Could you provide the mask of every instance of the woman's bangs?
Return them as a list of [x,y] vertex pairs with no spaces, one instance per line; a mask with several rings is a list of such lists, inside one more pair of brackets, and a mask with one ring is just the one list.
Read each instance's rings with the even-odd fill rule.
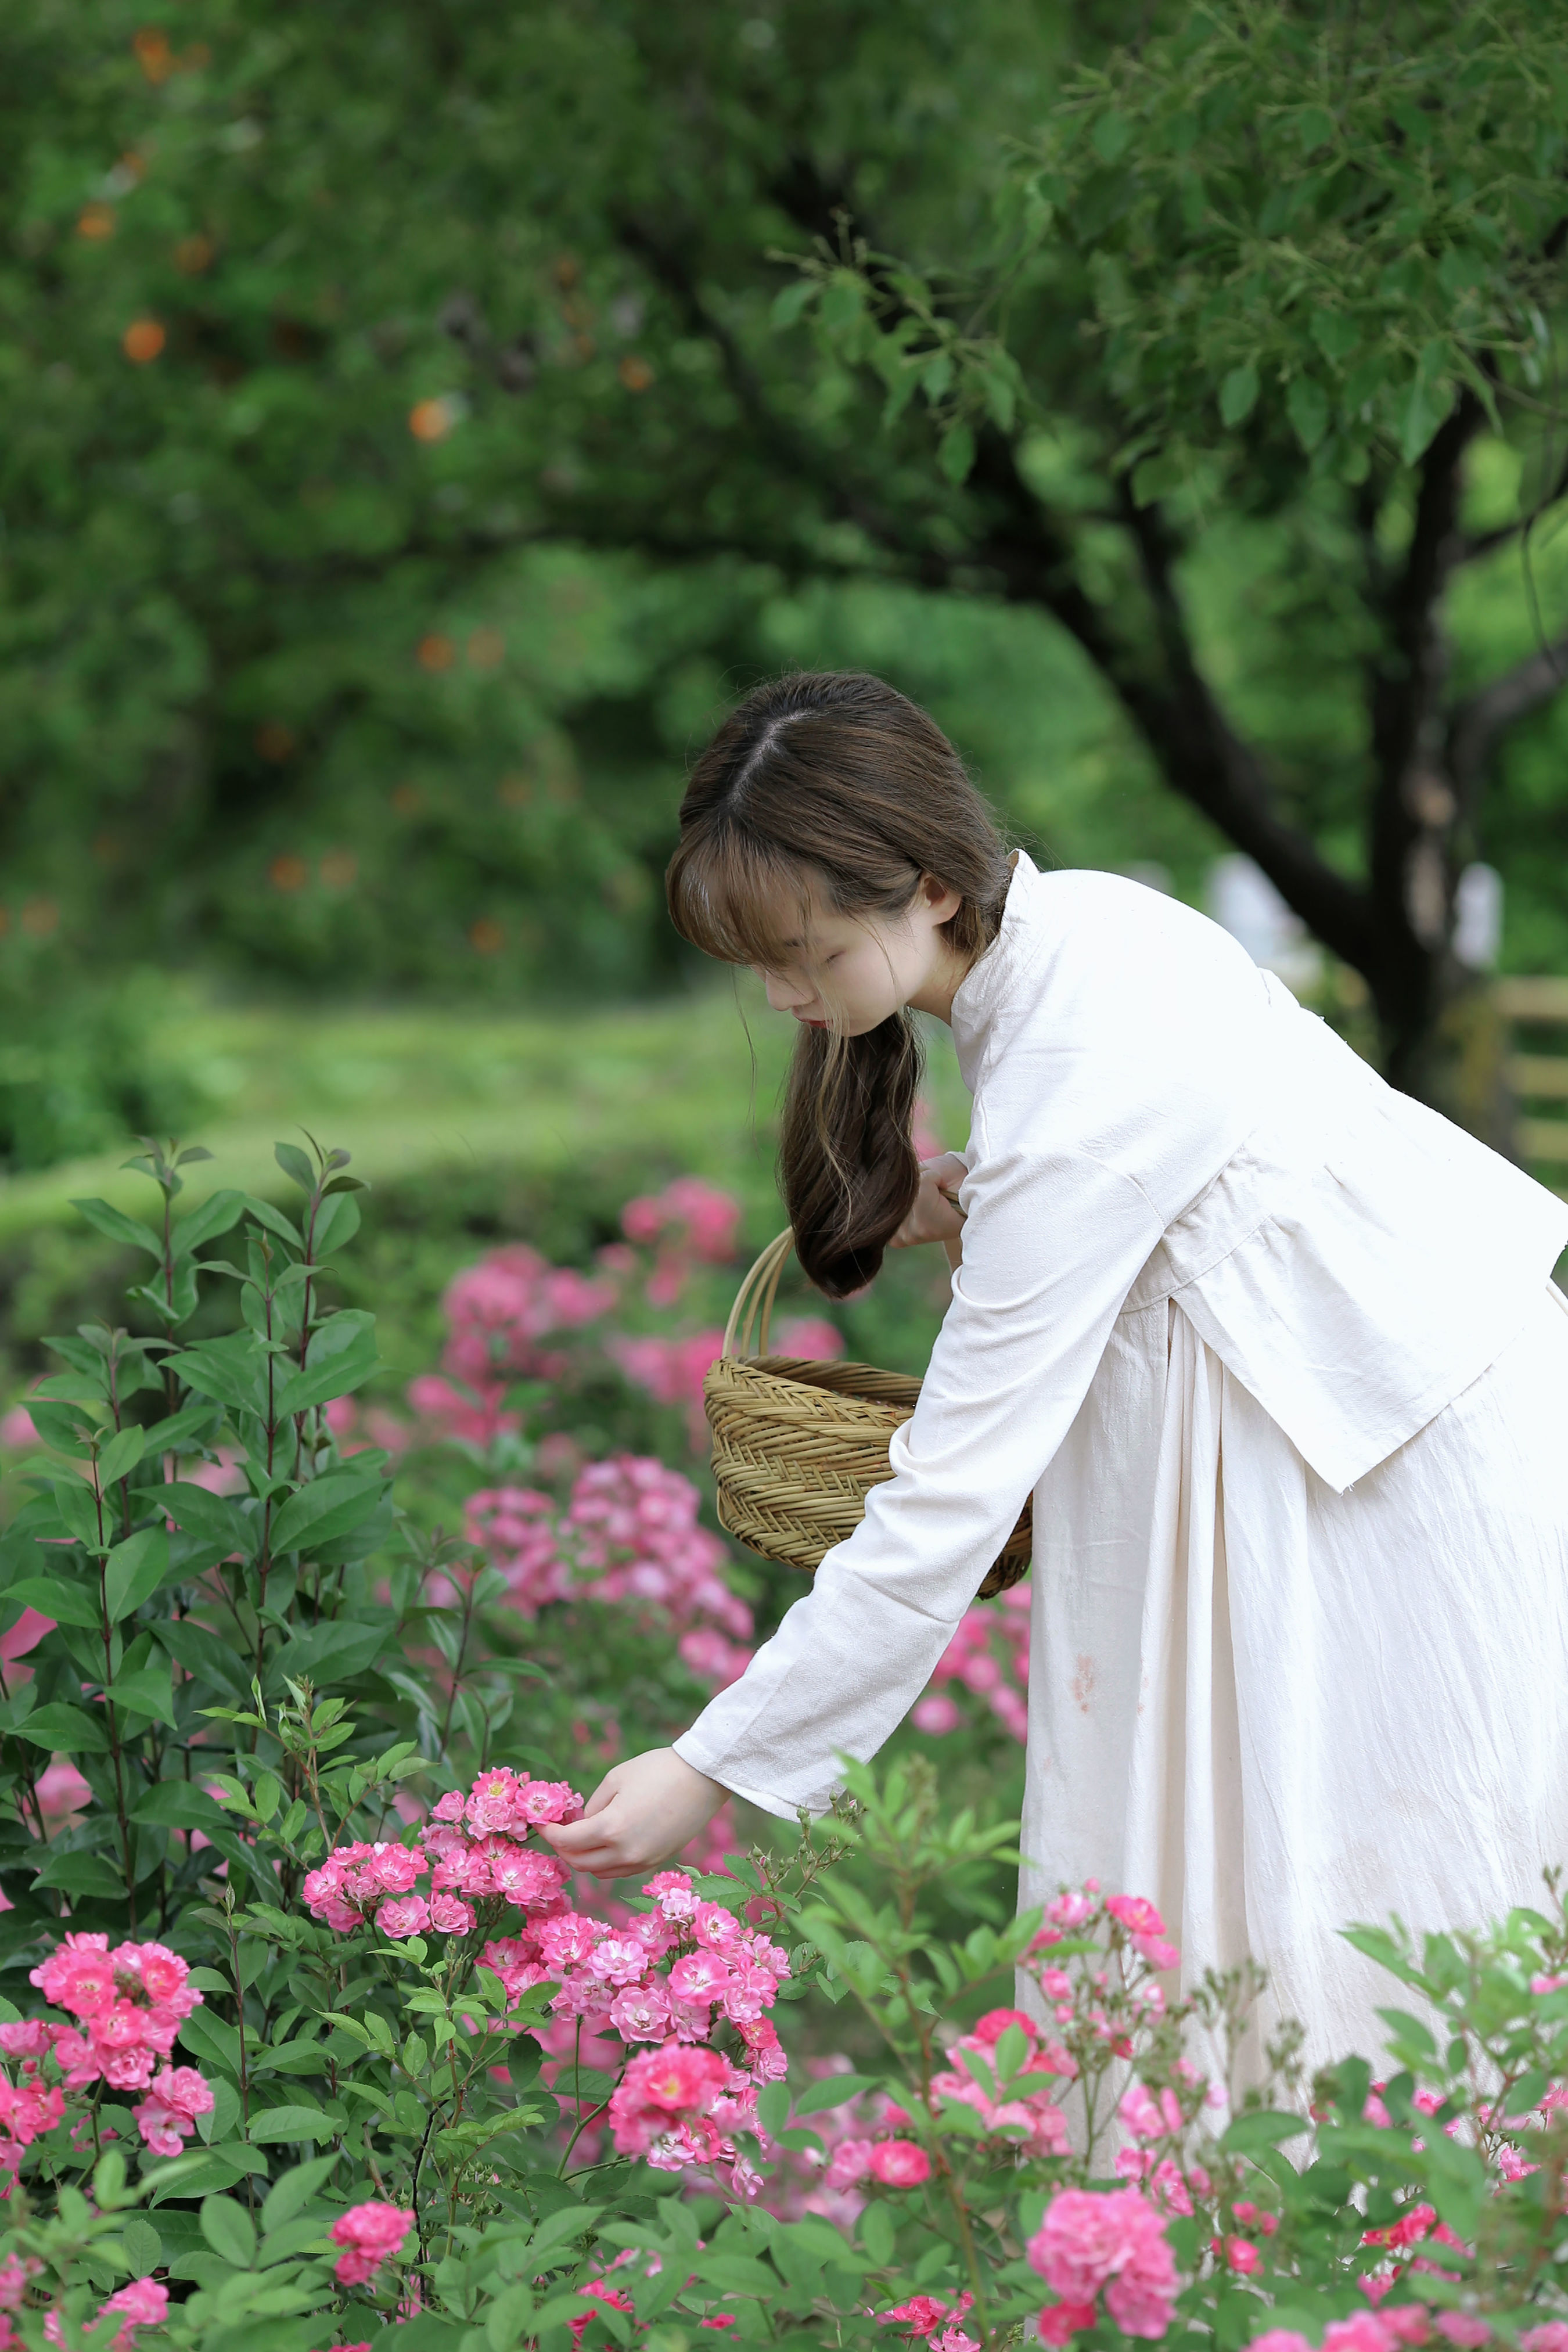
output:
[[703,953],[730,963],[773,968],[800,960],[810,916],[810,889],[800,866],[766,845],[726,828],[681,845],[672,862],[668,882],[669,912],[679,932]]

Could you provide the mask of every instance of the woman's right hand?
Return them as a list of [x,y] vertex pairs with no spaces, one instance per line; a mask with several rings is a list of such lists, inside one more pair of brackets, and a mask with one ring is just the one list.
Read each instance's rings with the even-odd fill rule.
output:
[[969,1171],[966,1161],[956,1152],[947,1152],[921,1163],[920,1187],[911,1209],[888,1245],[898,1249],[929,1242],[957,1243],[962,1236],[964,1216],[955,1195]]

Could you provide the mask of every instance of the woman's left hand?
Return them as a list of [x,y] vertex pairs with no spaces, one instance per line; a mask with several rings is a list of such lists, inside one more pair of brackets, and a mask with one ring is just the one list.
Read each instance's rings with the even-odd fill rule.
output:
[[961,1238],[965,1217],[956,1200],[957,1190],[969,1173],[966,1161],[957,1153],[948,1152],[921,1163],[920,1190],[908,1215],[888,1245],[896,1249],[931,1242],[954,1243]]

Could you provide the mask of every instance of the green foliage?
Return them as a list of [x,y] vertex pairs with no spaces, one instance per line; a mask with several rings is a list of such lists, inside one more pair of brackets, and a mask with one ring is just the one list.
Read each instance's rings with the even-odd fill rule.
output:
[[[932,213],[929,135],[953,110],[995,110],[984,64],[940,5],[847,28],[837,7],[797,12],[786,61],[697,6],[664,21],[620,0],[498,16],[363,6],[290,16],[247,0],[167,11],[139,48],[144,17],[118,0],[65,18],[46,0],[26,0],[1,32],[10,242],[0,265],[8,357],[0,379],[0,488],[7,520],[0,762],[26,783],[5,820],[12,886],[51,890],[93,951],[208,952],[272,971],[506,989],[521,978],[620,991],[668,971],[675,947],[658,912],[680,764],[740,669],[764,666],[788,580],[722,529],[660,570],[623,555],[658,509],[685,539],[683,458],[731,408],[705,342],[653,296],[627,218],[674,192],[716,221],[766,304],[778,282],[761,251],[786,225],[762,189],[814,110],[856,144],[871,131],[886,163]],[[732,150],[679,131],[676,100],[695,68],[737,130]],[[580,530],[565,513],[588,470],[603,468],[620,531]],[[1034,79],[1005,8],[1013,53],[1008,121]],[[752,194],[727,205],[723,184],[733,167],[756,173]]]
[[[110,1148],[141,1129],[181,1124],[202,1105],[201,1089],[158,1037],[161,992],[153,973],[126,973],[112,987],[89,977],[25,933],[0,940],[0,1020],[5,1042],[0,1047],[0,1171],[36,1170]],[[51,901],[30,908],[36,922],[58,922],[59,908]]]
[[[1043,421],[1058,404],[1117,417],[1124,436],[1111,461],[1141,505],[1192,485],[1212,499],[1218,459],[1226,493],[1245,505],[1277,500],[1302,470],[1363,483],[1376,456],[1415,465],[1466,387],[1482,403],[1496,429],[1546,389],[1560,275],[1556,236],[1568,104],[1558,19],[1535,8],[1437,11],[1416,2],[1372,25],[1315,23],[1272,5],[1212,5],[1186,14],[1180,29],[1071,75],[997,196],[1002,249],[982,266],[997,326],[965,331],[924,278],[896,264],[873,278],[823,255],[785,311],[786,322],[813,312],[844,356],[869,363],[887,384],[889,422],[918,394],[938,424],[937,465],[956,484],[969,476],[981,419],[1010,433],[1020,404]],[[1051,311],[1081,308],[1097,373],[1070,384],[1040,328]]]

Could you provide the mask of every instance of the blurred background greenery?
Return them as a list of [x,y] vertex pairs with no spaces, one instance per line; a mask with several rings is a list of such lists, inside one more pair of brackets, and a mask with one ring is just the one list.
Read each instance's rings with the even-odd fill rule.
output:
[[[689,0],[277,5],[277,0],[14,0],[0,26],[0,1219],[15,1339],[63,1302],[64,1206],[138,1129],[198,1130],[220,1150],[224,1181],[260,1182],[272,1134],[317,1121],[380,1183],[464,1188],[477,1231],[501,1229],[515,1180],[576,1192],[589,1168],[697,1169],[740,1188],[759,1239],[770,1226],[769,1127],[781,1047],[687,958],[664,919],[659,884],[686,762],[733,695],[784,664],[875,667],[937,712],[1016,833],[1042,860],[1152,874],[1198,904],[1235,840],[1175,785],[1161,735],[1047,579],[1023,593],[999,552],[995,439],[1062,542],[1058,571],[1125,632],[1125,662],[1173,658],[1127,489],[1135,403],[1092,331],[1107,257],[1135,203],[1117,116],[1092,124],[1096,173],[1055,258],[1004,318],[993,299],[1010,188],[1064,91],[1183,13],[1082,0]],[[1286,354],[1223,470],[1141,477],[1177,552],[1184,642],[1314,860],[1359,887],[1377,860],[1366,814],[1378,751],[1369,677],[1404,659],[1363,572],[1400,572],[1433,463],[1406,420],[1370,461],[1306,426]],[[1430,188],[1407,236],[1442,278],[1415,394],[1458,431],[1451,478],[1466,562],[1433,589],[1445,675],[1468,692],[1536,658],[1568,614],[1552,418],[1540,400],[1466,415],[1468,262]],[[857,234],[923,270],[967,335],[996,330],[1028,396],[968,425],[924,359],[922,414],[879,423],[886,389],[840,334],[789,329],[798,257],[851,260]],[[1568,695],[1528,693],[1442,854],[1501,875],[1504,971],[1568,974]],[[1529,175],[1560,173],[1562,88],[1547,75],[1502,194],[1493,274],[1538,309]],[[1236,165],[1226,109],[1200,91],[1193,136],[1215,181]],[[1331,957],[1320,983],[1325,1007],[1353,1028],[1369,982]],[[1402,34],[1461,40],[1453,12],[1411,9]],[[1462,130],[1500,154],[1517,121]],[[1531,19],[1549,51],[1555,5]]]

